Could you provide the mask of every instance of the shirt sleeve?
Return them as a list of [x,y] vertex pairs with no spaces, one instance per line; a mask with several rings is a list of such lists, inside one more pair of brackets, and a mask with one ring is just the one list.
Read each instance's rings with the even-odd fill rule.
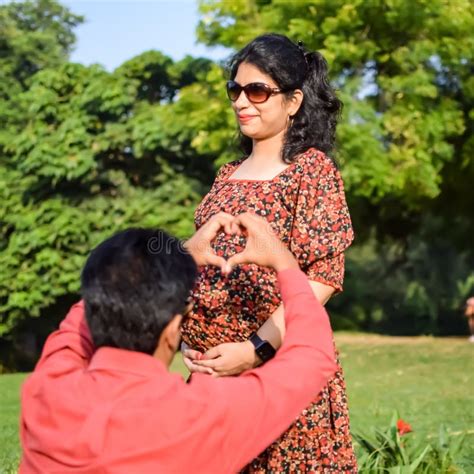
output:
[[94,351],[91,335],[85,319],[84,303],[81,301],[72,306],[66,317],[61,323],[58,330],[54,331],[48,338],[45,344],[39,361],[35,369],[35,374],[39,371],[45,371],[57,373],[62,373],[77,369],[83,368],[87,366]]
[[308,157],[304,164],[299,188],[290,240],[290,248],[298,260],[302,269],[307,275],[309,279],[329,285],[340,291],[342,287],[344,272],[344,250],[352,243],[354,236],[350,216],[345,197],[343,182],[340,173],[331,158],[315,150]]
[[[257,369],[246,372],[238,377],[228,377],[214,380],[202,374],[194,375],[191,383],[197,391],[206,389],[212,399],[213,416],[219,420],[219,438],[215,440],[216,448],[212,450],[213,462],[219,463],[222,472],[237,472],[253,459],[287,429],[301,411],[311,403],[337,369],[332,340],[332,333],[327,313],[315,297],[304,273],[298,270],[286,270],[278,275],[285,312],[287,329],[284,342],[274,359]],[[216,434],[214,425],[212,432]]]

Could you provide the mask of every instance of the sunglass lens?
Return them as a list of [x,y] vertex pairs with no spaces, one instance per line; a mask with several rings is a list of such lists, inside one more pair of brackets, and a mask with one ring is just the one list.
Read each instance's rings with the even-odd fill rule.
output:
[[260,103],[265,102],[269,98],[271,91],[269,91],[267,87],[263,84],[256,83],[252,83],[247,85],[245,89],[248,99],[252,102],[256,103]]
[[227,90],[227,94],[230,100],[235,102],[238,98],[242,90],[242,87],[237,83],[233,81],[228,81],[226,86]]

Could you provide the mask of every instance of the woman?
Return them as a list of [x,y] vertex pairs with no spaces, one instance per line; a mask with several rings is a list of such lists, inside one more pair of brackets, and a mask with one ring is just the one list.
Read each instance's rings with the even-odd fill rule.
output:
[[[270,34],[258,37],[233,57],[227,91],[240,126],[242,145],[246,156],[221,168],[211,189],[196,210],[195,222],[197,228],[218,212],[223,211],[234,215],[248,211],[264,216],[298,259],[302,270],[306,272],[316,295],[324,304],[333,293],[342,289],[344,262],[343,252],[351,243],[353,235],[340,175],[332,160],[325,155],[333,146],[337,119],[341,106],[327,80],[327,65],[321,54],[306,52],[301,44],[296,45],[283,35]],[[195,305],[183,326],[183,338],[189,349],[184,352],[186,364],[191,371],[206,371],[219,376],[237,374],[262,362],[256,354],[254,332],[277,350],[284,334],[283,309],[276,285],[276,275],[272,270],[254,265],[239,265],[227,276],[215,267],[202,267],[194,293]],[[278,440],[247,467],[246,472],[357,472],[351,441],[344,381],[340,371],[314,402]],[[215,252],[227,258],[244,249],[245,237],[222,234],[215,241]]]

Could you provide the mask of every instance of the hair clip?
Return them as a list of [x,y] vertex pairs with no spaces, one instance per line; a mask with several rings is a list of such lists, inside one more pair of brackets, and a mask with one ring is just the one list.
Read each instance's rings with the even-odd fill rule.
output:
[[299,50],[300,50],[303,55],[305,61],[308,67],[309,65],[307,55],[308,54],[305,50],[303,41],[299,40],[297,42],[297,46]]

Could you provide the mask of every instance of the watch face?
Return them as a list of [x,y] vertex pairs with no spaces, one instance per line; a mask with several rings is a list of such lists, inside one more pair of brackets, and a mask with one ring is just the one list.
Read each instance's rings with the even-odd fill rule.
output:
[[269,360],[270,359],[275,355],[275,351],[273,347],[269,343],[265,341],[264,343],[260,345],[256,351],[258,355],[264,362]]

